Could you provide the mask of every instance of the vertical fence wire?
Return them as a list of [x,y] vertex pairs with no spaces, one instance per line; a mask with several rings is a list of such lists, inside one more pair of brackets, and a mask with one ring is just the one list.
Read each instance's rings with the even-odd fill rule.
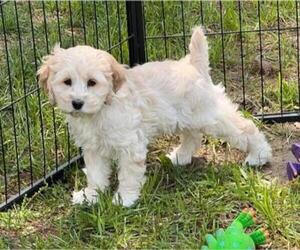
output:
[[222,58],[223,74],[223,78],[225,89],[226,87],[226,68],[225,53],[224,36],[223,18],[223,6],[222,1],[219,1],[219,8],[220,18],[221,34],[221,38],[222,54]]
[[[62,42],[62,38],[60,20],[60,12],[59,8],[58,1],[56,1],[56,10],[57,28],[58,37],[60,45],[61,46],[63,46]],[[74,46],[75,42],[74,40],[73,27],[72,12],[71,3],[72,2],[68,1],[69,15],[70,15],[69,20],[71,28],[72,45]],[[66,124],[65,127],[66,127],[67,139],[67,155],[68,163],[70,163],[70,137],[68,128],[68,124]],[[56,170],[58,167],[59,166],[56,166]]]
[[163,28],[164,42],[165,52],[165,56],[167,59],[168,55],[167,43],[166,32],[165,16],[165,12],[164,1],[161,1],[162,18]]
[[[71,158],[70,147],[71,149],[70,138],[69,127],[68,122],[65,127],[66,128],[67,138],[67,152],[68,164],[70,165]],[[69,11],[69,15],[71,29],[72,43],[73,48],[75,45],[74,35],[74,31],[72,15],[72,10],[71,1],[68,1]],[[60,36],[62,35],[60,34],[59,34]],[[97,34],[98,36],[98,33]]]
[[201,23],[203,27],[204,25],[204,17],[203,12],[204,14],[203,9],[203,1],[201,0],[200,3],[200,12],[201,18],[200,16],[201,19]]
[[59,41],[60,45],[61,47],[62,45],[61,31],[60,24],[60,13],[59,8],[58,1],[55,1],[56,13],[57,24],[58,36]]
[[245,110],[246,105],[245,98],[245,87],[244,70],[244,59],[243,42],[242,19],[242,15],[241,4],[240,0],[238,0],[238,4],[239,20],[239,30],[240,48],[240,52],[241,64],[242,82],[243,100],[243,107]]
[[[55,164],[56,170],[58,167],[58,148],[57,135],[56,120],[56,116],[55,111],[53,107],[51,107],[52,113],[52,124],[54,133],[54,137],[55,155]],[[46,2],[42,1],[43,18],[44,26],[45,38],[47,54],[51,53],[50,52],[48,36],[47,20],[46,16],[45,7],[45,3]],[[44,179],[46,175],[46,167],[44,170]]]
[[6,163],[5,154],[4,141],[5,141],[3,133],[2,124],[1,113],[0,116],[0,136],[1,148],[2,158],[3,166],[4,182],[4,187],[5,201],[7,204],[8,196],[8,185],[7,178]]
[[32,158],[31,139],[30,124],[29,117],[29,113],[27,97],[26,81],[25,77],[24,62],[23,54],[22,41],[21,32],[19,22],[19,17],[17,5],[16,0],[14,3],[17,30],[18,36],[18,41],[20,57],[21,69],[24,98],[25,111],[26,119],[26,127],[27,131],[28,147],[29,160],[30,170],[30,182],[32,186],[33,184],[33,173]]
[[85,15],[84,6],[83,1],[80,1],[81,5],[81,9],[82,25],[83,33],[84,41],[85,46],[87,43],[86,30]]
[[72,10],[71,1],[69,0],[68,2],[69,14],[69,18],[71,30],[72,46],[75,46],[74,32],[73,23],[72,14]]
[[2,20],[2,26],[4,39],[4,43],[6,55],[6,62],[8,74],[9,91],[10,95],[11,107],[12,118],[13,126],[14,142],[15,150],[17,173],[17,184],[18,192],[20,195],[21,189],[20,170],[18,146],[17,136],[16,125],[15,110],[13,89],[13,85],[11,73],[11,66],[9,60],[9,54],[7,37],[6,32],[6,28],[4,12],[3,10],[4,6],[0,4],[0,9]]
[[111,52],[111,42],[110,27],[109,13],[108,6],[108,1],[103,2],[105,3],[105,9],[106,17],[107,33],[108,47],[108,51]]
[[43,17],[44,27],[45,37],[46,49],[48,55],[50,52],[49,44],[48,35],[47,21],[46,16],[45,3],[46,2],[42,1],[42,7]]
[[117,11],[118,27],[118,35],[119,49],[121,61],[122,64],[123,62],[123,51],[121,41],[122,41],[121,28],[120,10],[119,1],[117,1]]
[[142,0],[142,9],[144,20],[143,25],[144,25],[143,29],[144,27],[144,43],[145,57],[146,63],[148,60],[148,53],[147,38],[146,40],[147,35],[146,24],[147,21],[145,13],[146,13],[145,10],[145,4]]
[[[83,1],[80,1],[81,7],[81,14],[82,24],[83,34],[84,40],[84,44],[87,45],[87,40],[86,25],[85,10],[84,6]],[[82,150],[80,147],[78,150],[79,155],[82,155]],[[68,144],[70,143],[69,128],[68,130],[68,140],[69,140]]]
[[264,84],[263,67],[263,56],[262,39],[261,21],[261,8],[260,1],[258,1],[257,4],[258,21],[259,29],[259,34],[258,32],[259,38],[259,42],[260,60],[260,75],[261,93],[261,108],[262,116],[264,113],[264,108],[265,104],[264,97]]
[[[39,110],[39,117],[40,127],[41,139],[43,159],[43,169],[47,168],[46,167],[46,157],[45,148],[44,129],[44,125],[42,112],[41,97],[40,89],[38,85],[38,79],[36,76],[36,84],[38,88],[37,91],[38,102]],[[34,60],[35,71],[37,72],[38,68],[37,58],[36,43],[34,30],[33,19],[33,15],[32,10],[31,1],[28,1],[28,5],[30,17],[31,37],[32,41],[32,45]]]
[[278,46],[278,56],[279,66],[279,70],[280,76],[279,74],[280,86],[280,109],[281,115],[283,112],[283,83],[282,72],[281,49],[281,35],[280,18],[280,14],[279,1],[276,1],[277,7],[277,28]]
[[185,25],[185,21],[184,10],[183,1],[180,1],[181,9],[181,14],[182,24],[183,40],[184,52],[185,56],[187,52],[186,49],[186,36]]
[[94,22],[94,33],[96,41],[96,48],[99,49],[99,44],[98,29],[97,11],[96,1],[93,1],[93,6]]

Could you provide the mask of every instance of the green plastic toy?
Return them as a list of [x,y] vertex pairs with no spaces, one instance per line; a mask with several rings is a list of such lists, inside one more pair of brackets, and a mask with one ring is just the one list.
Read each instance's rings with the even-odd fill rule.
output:
[[244,209],[239,215],[225,231],[222,229],[217,230],[215,238],[212,234],[208,234],[205,236],[208,246],[203,246],[202,249],[203,250],[215,249],[213,250],[222,249],[229,249],[250,250],[254,250],[256,246],[262,245],[266,243],[268,236],[268,232],[264,229],[259,229],[250,234],[245,234],[244,230],[255,223],[254,219],[255,217],[255,211],[251,209]]

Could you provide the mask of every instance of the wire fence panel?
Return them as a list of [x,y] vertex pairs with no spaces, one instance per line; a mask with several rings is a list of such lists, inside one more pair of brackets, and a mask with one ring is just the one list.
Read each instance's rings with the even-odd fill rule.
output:
[[0,1],[0,118],[0,210],[4,209],[53,179],[61,177],[64,168],[81,161],[81,151],[74,147],[62,114],[55,108],[51,107],[38,85],[36,72],[43,56],[49,54],[56,43],[65,48],[83,44],[106,50],[114,55],[120,63],[133,65],[147,61],[162,60],[166,58],[178,59],[188,54],[188,45],[192,27],[202,24],[205,28],[210,45],[211,74],[215,83],[222,82],[231,98],[240,105],[241,109],[267,121],[279,122],[299,120],[300,88],[299,39],[299,1],[150,1],[138,2],[126,1]]
[[226,87],[227,92],[235,102],[239,104],[240,108],[268,121],[274,120],[275,122],[299,120],[299,28],[298,19],[299,5],[298,1],[203,1],[199,2],[191,1],[179,1],[167,2],[144,2],[147,61],[162,59],[169,57],[177,59],[185,55],[192,27],[201,24],[205,27],[210,45],[210,58],[213,78],[215,83],[222,82]]

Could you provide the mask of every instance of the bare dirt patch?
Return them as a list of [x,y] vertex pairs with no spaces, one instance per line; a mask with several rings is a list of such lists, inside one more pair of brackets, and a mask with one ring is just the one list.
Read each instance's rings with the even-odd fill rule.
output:
[[300,140],[300,129],[296,125],[291,123],[292,124],[279,124],[268,127],[271,130],[268,130],[267,135],[269,136],[271,145],[273,150],[273,160],[270,165],[266,166],[263,170],[269,178],[277,178],[281,182],[285,182],[288,180],[286,172],[286,164],[289,160],[295,162],[296,160],[291,151],[291,145],[296,142]]

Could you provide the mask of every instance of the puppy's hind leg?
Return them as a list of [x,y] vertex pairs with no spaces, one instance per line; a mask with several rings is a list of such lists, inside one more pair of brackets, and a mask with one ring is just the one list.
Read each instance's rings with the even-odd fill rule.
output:
[[184,130],[180,136],[181,144],[177,147],[169,154],[166,156],[172,161],[173,165],[186,165],[191,163],[193,154],[195,153],[197,149],[201,146],[202,134],[201,135],[198,131]]
[[229,113],[219,113],[221,116],[216,118],[216,123],[211,126],[204,127],[204,131],[208,134],[222,138],[229,142],[232,146],[237,148],[243,151],[248,153],[245,163],[252,165],[262,165],[270,161],[272,156],[271,148],[262,132],[260,132],[253,122],[253,121],[243,118],[240,113],[236,111],[233,111]]

